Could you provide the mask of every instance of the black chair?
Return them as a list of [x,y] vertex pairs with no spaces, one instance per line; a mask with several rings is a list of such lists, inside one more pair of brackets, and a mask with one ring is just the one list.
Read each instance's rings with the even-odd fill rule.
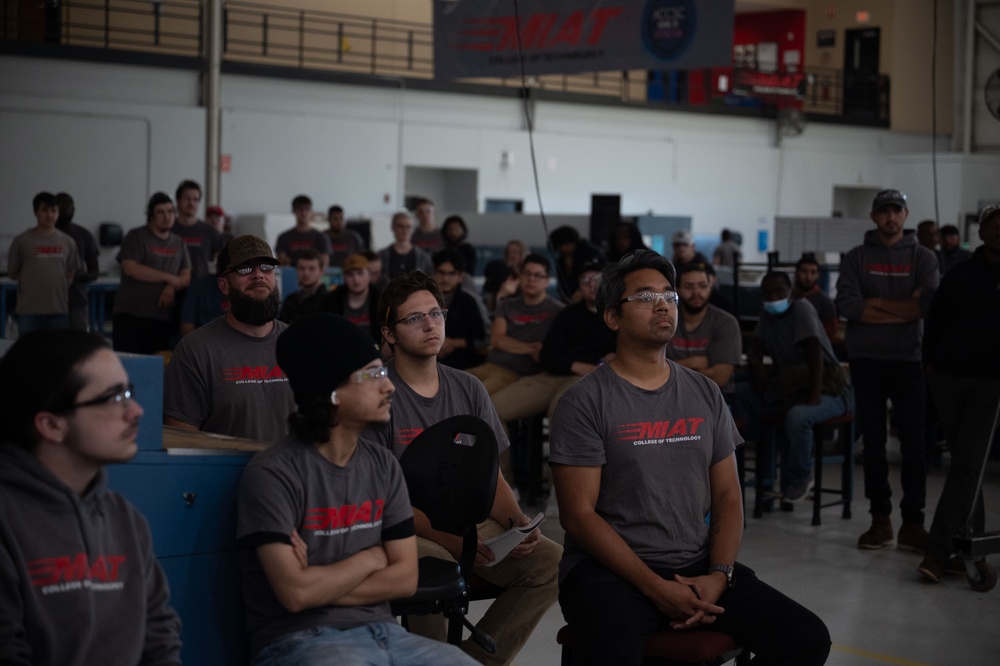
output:
[[469,603],[469,580],[475,561],[478,543],[477,525],[488,517],[496,494],[499,460],[496,435],[485,421],[476,416],[460,415],[448,418],[428,428],[410,442],[400,459],[412,506],[424,512],[435,529],[463,537],[463,548],[457,567],[452,561],[431,557],[420,558],[418,588],[413,597],[392,602],[393,612],[398,615],[418,615],[441,612],[449,619],[448,642],[457,645],[461,642],[463,625],[471,631],[473,640],[491,654],[496,648],[493,638],[475,628],[466,616]]

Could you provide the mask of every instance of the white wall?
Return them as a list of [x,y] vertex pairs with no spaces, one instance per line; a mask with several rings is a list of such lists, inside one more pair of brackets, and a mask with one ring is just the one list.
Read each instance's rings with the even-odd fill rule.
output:
[[[911,218],[933,217],[928,137],[896,134],[885,130],[810,124],[804,134],[775,147],[773,121],[606,106],[536,101],[534,137],[544,211],[548,214],[589,214],[591,193],[621,193],[623,214],[691,215],[695,234],[716,234],[722,225],[740,231],[746,239],[756,239],[758,230],[773,230],[774,216],[829,216],[835,186],[898,187],[911,194]],[[337,201],[351,217],[368,214],[383,219],[402,204],[406,166],[478,171],[476,200],[481,210],[486,198],[522,199],[526,213],[538,213],[522,104],[516,99],[407,90],[402,82],[380,88],[226,75],[222,85],[222,153],[231,156],[232,171],[221,175],[222,206],[232,214],[286,213],[293,195],[306,192],[319,210]],[[31,226],[29,200],[38,189],[65,190],[76,196],[79,221],[93,228],[102,220],[119,220],[127,227],[142,223],[142,208],[151,191],[171,192],[182,178],[203,179],[205,112],[197,106],[199,76],[194,72],[1,56],[0,65],[0,149],[5,177],[0,178],[0,235]],[[998,162],[951,156],[938,171],[946,173],[940,194],[942,218],[949,220],[995,194],[987,174]],[[752,241],[743,248],[748,261],[763,260]],[[388,230],[375,229],[376,246],[389,241]],[[504,168],[499,155],[506,151],[513,160]],[[454,211],[438,209],[439,219]]]

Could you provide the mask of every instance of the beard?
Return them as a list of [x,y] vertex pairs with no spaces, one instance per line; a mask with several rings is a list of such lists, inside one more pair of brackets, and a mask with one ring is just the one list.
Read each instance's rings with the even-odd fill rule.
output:
[[706,309],[709,304],[707,300],[698,306],[693,306],[682,302],[681,307],[685,313],[691,315],[695,315],[699,314]]
[[254,297],[242,291],[231,289],[229,294],[230,310],[235,319],[243,323],[256,326],[261,326],[275,319],[280,309],[280,298],[276,289],[272,289],[267,297],[260,299]]

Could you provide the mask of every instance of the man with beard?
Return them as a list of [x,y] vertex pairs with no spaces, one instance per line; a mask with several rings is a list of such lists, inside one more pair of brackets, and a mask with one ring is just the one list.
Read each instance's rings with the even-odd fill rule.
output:
[[286,416],[295,410],[293,395],[275,357],[275,344],[278,336],[288,325],[276,320],[280,304],[274,271],[278,263],[267,243],[256,236],[245,235],[236,238],[227,245],[228,263],[219,267],[218,283],[220,291],[230,299],[230,310],[223,316],[185,336],[177,346],[166,369],[164,404],[164,424],[269,442],[279,441],[287,434]]
[[811,303],[819,316],[828,339],[833,340],[837,337],[837,313],[833,302],[818,285],[819,274],[819,264],[814,255],[805,253],[795,264],[795,278],[791,295],[794,300],[804,299]]
[[706,376],[720,386],[726,396],[731,395],[734,389],[732,379],[733,372],[741,357],[741,336],[738,321],[732,315],[709,303],[712,286],[707,270],[707,265],[698,263],[679,267],[677,280],[680,303],[678,328],[666,349],[667,358],[681,365]]

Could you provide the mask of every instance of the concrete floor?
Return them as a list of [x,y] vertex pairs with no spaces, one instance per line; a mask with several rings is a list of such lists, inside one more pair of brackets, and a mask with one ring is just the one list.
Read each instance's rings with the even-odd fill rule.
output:
[[[879,664],[953,666],[1000,664],[1000,586],[987,594],[971,591],[964,577],[948,577],[939,585],[924,582],[916,571],[921,556],[887,547],[877,551],[857,550],[856,539],[868,526],[867,502],[863,498],[862,468],[857,464],[853,519],[842,520],[839,507],[824,510],[822,526],[812,527],[809,503],[798,503],[793,513],[770,513],[759,519],[750,518],[752,491],[747,494],[748,519],[739,560],[756,570],[759,577],[814,611],[827,623],[834,643],[828,663],[832,666],[873,666]],[[554,635],[564,623],[557,603],[546,615],[514,662],[515,666],[558,666],[561,657]],[[985,487],[987,530],[1000,530],[1000,463],[992,462],[988,468]],[[947,472],[948,457],[945,453],[943,467],[932,468],[928,481],[928,527]],[[561,544],[563,534],[555,516],[544,523],[543,532]],[[899,459],[891,457],[894,498],[900,497],[898,478]],[[839,467],[830,466],[824,474],[824,480],[839,479]],[[486,602],[477,602],[469,613],[476,619]],[[988,557],[988,562],[1000,569],[1000,554]],[[525,509],[531,516],[539,510],[538,506]],[[898,511],[893,515],[898,530]]]

